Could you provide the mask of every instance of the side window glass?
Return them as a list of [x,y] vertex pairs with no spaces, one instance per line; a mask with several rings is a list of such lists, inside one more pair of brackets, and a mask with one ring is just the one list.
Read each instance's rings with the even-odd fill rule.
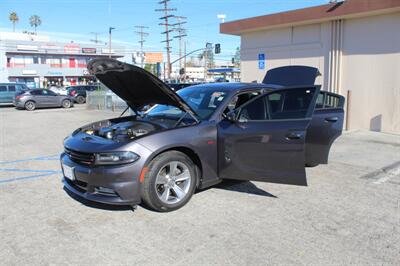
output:
[[8,86],[8,91],[11,92],[15,92],[16,90],[16,88],[13,84],[12,86]]
[[282,91],[277,93],[273,93],[268,95],[267,99],[269,106],[269,110],[271,115],[282,111],[283,95]]
[[317,98],[316,103],[316,108],[323,108],[324,100],[324,94],[322,93],[320,93]]
[[241,108],[239,116],[239,122],[246,122],[251,120],[256,121],[262,120],[266,120],[266,114],[265,97],[261,97],[257,99],[246,105],[242,108]]
[[339,106],[339,97],[331,95],[329,95],[327,94],[325,98],[324,107],[325,108],[338,108]]
[[6,92],[7,91],[7,87],[5,86],[0,86],[0,92]]
[[224,114],[227,114],[228,112],[238,108],[250,100],[259,95],[260,95],[260,92],[256,91],[254,91],[252,92],[244,93],[237,95],[230,101],[228,105],[224,111]]
[[268,95],[267,101],[268,99],[269,115],[270,119],[298,119],[305,118],[309,107],[313,98],[314,93],[312,92],[316,89],[306,89],[297,89],[284,91],[275,93]]
[[41,95],[41,91],[39,90],[34,90],[30,92],[32,95]]
[[48,96],[57,96],[57,94],[50,90],[47,90],[46,92]]

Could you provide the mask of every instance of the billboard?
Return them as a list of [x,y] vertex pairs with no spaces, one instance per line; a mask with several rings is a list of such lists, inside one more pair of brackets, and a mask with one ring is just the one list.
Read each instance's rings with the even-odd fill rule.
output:
[[160,63],[163,62],[163,53],[161,52],[145,52],[144,55],[144,62],[150,64]]

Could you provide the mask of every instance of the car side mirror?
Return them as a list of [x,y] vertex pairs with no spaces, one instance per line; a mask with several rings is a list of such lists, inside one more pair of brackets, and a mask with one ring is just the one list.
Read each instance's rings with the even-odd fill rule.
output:
[[233,111],[229,111],[226,116],[227,120],[231,121],[232,122],[236,122],[237,120],[238,115],[239,111],[237,110],[231,110]]

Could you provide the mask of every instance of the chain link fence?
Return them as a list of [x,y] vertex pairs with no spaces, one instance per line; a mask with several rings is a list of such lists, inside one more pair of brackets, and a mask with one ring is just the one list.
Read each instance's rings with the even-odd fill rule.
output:
[[88,109],[101,110],[116,112],[122,111],[127,108],[127,104],[120,98],[115,94],[109,90],[104,88],[101,89],[96,91],[87,92],[86,104]]

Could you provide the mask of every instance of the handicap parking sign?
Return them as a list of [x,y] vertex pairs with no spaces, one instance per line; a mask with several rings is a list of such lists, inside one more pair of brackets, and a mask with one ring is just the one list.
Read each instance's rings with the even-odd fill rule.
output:
[[265,69],[265,54],[258,54],[258,68],[261,69]]

